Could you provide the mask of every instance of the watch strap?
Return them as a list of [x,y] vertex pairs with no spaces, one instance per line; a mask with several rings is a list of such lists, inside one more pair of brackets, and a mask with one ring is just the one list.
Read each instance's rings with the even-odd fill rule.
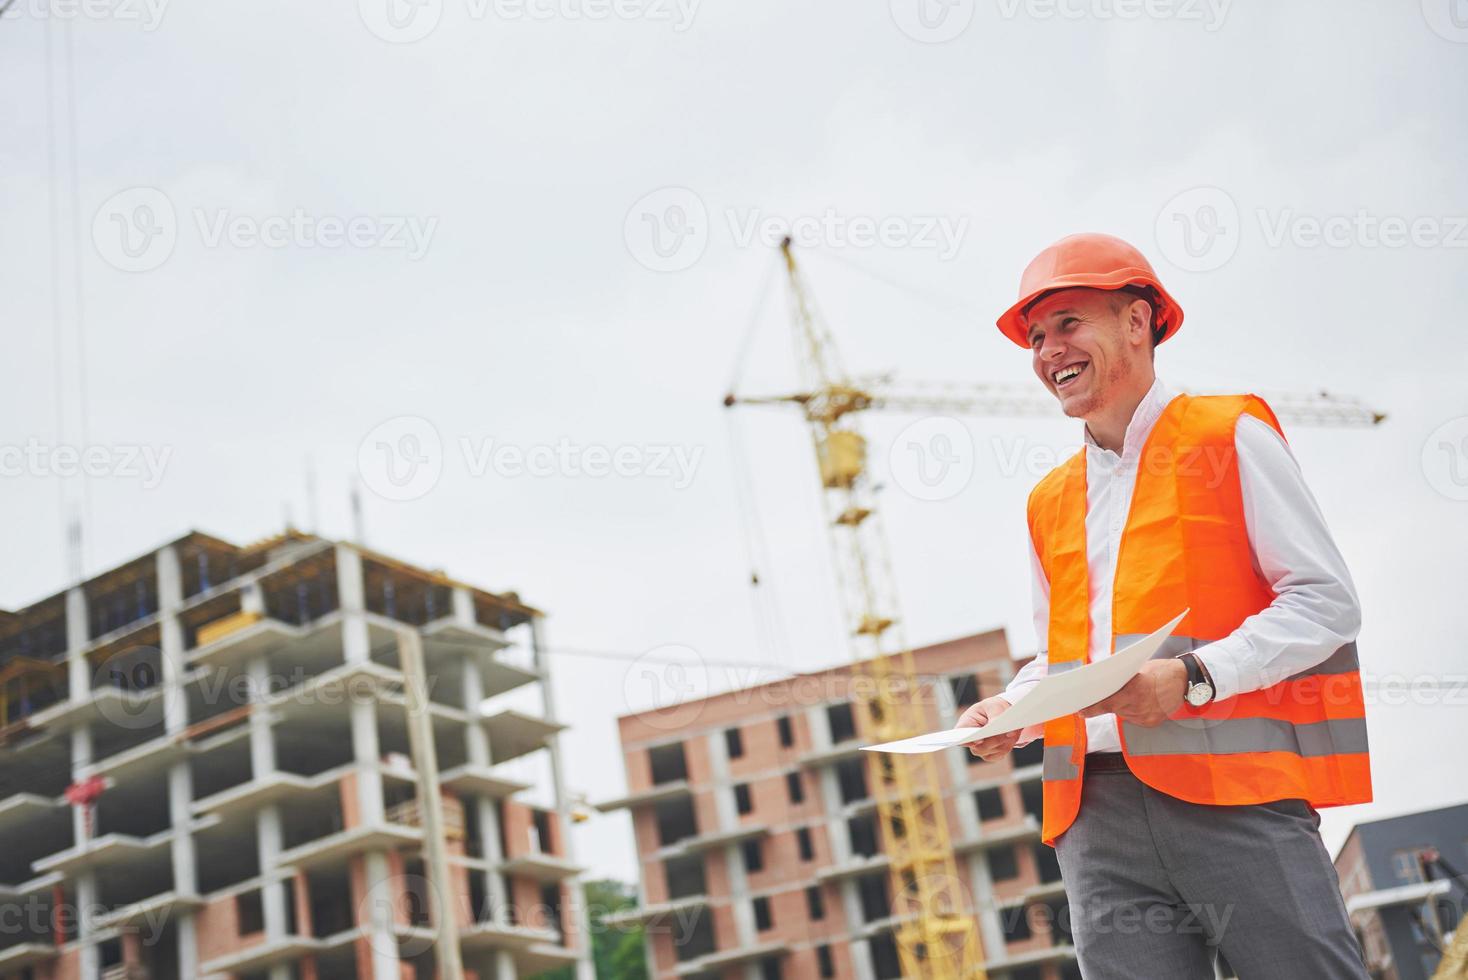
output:
[[1182,654],[1179,658],[1185,665],[1187,673],[1187,683],[1189,688],[1206,681],[1204,673],[1200,663],[1192,652]]

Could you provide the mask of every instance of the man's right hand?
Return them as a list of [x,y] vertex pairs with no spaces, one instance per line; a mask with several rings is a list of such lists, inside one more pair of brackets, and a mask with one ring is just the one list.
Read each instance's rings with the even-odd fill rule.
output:
[[[986,724],[1011,707],[1010,703],[1002,697],[997,695],[981,701],[967,708],[959,718],[955,728],[980,727]],[[999,759],[1011,752],[1022,734],[1018,731],[994,736],[966,744],[971,754],[988,761]]]

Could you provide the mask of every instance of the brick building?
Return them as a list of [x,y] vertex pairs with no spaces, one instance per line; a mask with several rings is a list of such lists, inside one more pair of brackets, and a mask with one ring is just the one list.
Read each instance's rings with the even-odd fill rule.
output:
[[[541,614],[511,594],[490,593],[356,546],[294,532],[245,548],[196,532],[0,619],[0,897],[8,917],[0,933],[0,979],[9,980],[192,980],[198,976],[248,980],[404,980],[433,976],[433,935],[428,930],[420,821],[396,637],[405,625],[422,636],[436,752],[444,796],[452,896],[463,959],[475,977],[515,977],[566,964],[591,976],[576,868],[564,832],[567,805],[538,625]],[[513,759],[544,768],[551,802],[537,807],[521,801],[532,786],[506,772]],[[512,690],[541,695],[538,709],[495,708]]]
[[[598,805],[605,812],[626,809],[631,814],[640,869],[640,907],[617,920],[645,924],[649,975],[660,980],[685,977],[754,980],[831,977],[875,980],[899,976],[889,875],[869,784],[862,712],[853,704],[850,666],[775,681],[618,719],[629,794]],[[1079,976],[1068,937],[1064,895],[1053,851],[1039,840],[1041,747],[1037,741],[1002,761],[987,764],[958,749],[938,757],[948,822],[991,977],[1019,980],[1054,980]],[[931,729],[952,726],[961,708],[1000,689],[1016,669],[1002,631],[992,631],[914,650]]]

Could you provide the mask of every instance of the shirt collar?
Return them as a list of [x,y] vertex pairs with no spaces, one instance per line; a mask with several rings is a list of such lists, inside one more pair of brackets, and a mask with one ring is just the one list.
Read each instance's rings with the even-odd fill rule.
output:
[[[1154,382],[1137,406],[1125,432],[1121,456],[1130,457],[1139,453],[1153,426],[1166,407],[1177,394],[1157,377]],[[1116,455],[1095,442],[1088,428],[1083,425],[1084,441],[1089,450],[1094,450],[1115,457]]]

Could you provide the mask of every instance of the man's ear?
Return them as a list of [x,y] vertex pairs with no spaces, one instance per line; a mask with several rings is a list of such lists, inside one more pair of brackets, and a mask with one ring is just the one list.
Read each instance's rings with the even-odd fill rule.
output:
[[1125,324],[1128,340],[1134,343],[1151,347],[1152,308],[1150,303],[1139,298],[1130,303],[1125,314]]

